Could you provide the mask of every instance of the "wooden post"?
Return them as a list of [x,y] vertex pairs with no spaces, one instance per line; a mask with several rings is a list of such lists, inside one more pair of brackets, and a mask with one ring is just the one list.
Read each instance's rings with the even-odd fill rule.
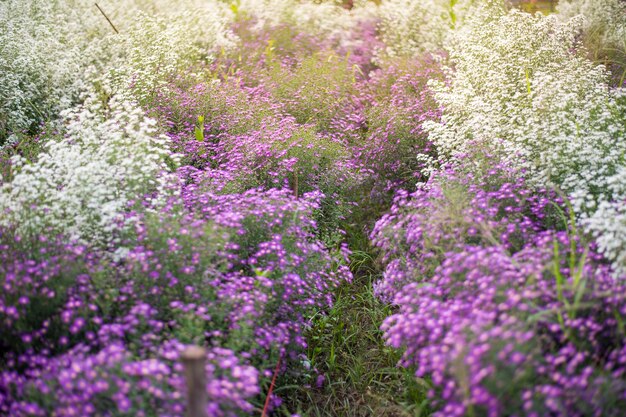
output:
[[206,387],[206,372],[205,368],[206,352],[204,348],[196,346],[190,346],[181,353],[181,360],[183,364],[187,388],[187,417],[208,417],[206,410],[208,402]]

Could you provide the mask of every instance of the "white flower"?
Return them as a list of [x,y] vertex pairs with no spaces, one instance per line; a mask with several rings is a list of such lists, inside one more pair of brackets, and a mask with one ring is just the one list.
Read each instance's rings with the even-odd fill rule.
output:
[[15,227],[20,234],[36,235],[49,232],[65,234],[68,238],[97,244],[110,242],[115,236],[115,231],[125,226],[124,215],[130,202],[146,193],[157,189],[157,181],[166,170],[165,159],[168,154],[166,137],[157,135],[154,121],[146,118],[141,110],[127,102],[114,100],[109,103],[110,109],[105,109],[96,101],[91,101],[85,106],[64,114],[67,124],[65,136],[58,141],[50,140],[36,161],[30,162],[16,156],[13,160],[16,173],[10,183],[3,184],[0,190],[0,226]]
[[527,171],[528,183],[540,187],[554,187],[568,194],[579,221],[598,237],[601,248],[609,259],[618,262],[626,261],[626,224],[622,205],[626,195],[625,155],[626,151],[626,102],[624,90],[610,90],[606,70],[576,52],[580,47],[576,41],[584,21],[578,16],[564,23],[553,16],[535,16],[517,11],[506,13],[497,8],[485,8],[482,12],[468,18],[464,27],[454,34],[448,48],[454,71],[450,70],[449,83],[432,83],[437,92],[436,97],[444,109],[441,123],[427,123],[426,127],[441,156],[450,162],[479,144],[509,163]]
[[606,47],[621,48],[622,51],[626,50],[626,3],[622,0],[560,0],[557,7],[558,15],[562,20],[566,20],[575,16],[580,15],[585,16],[585,21],[584,28],[589,36],[599,37],[600,43]]
[[387,0],[382,3],[379,10],[381,35],[387,46],[386,50],[381,52],[391,57],[398,56],[412,56],[425,51],[431,51],[441,49],[455,30],[462,26],[465,18],[473,8],[475,0]]
[[140,0],[102,1],[98,3],[120,33],[116,33],[91,0],[6,0],[0,2],[0,145],[11,133],[35,127],[37,123],[55,119],[61,111],[80,103],[97,86],[109,93],[114,89],[118,94],[127,94],[129,84],[135,81],[137,98],[145,98],[175,70],[182,68],[200,55],[210,58],[213,51],[232,47],[237,39],[228,28],[229,20],[225,4],[216,0],[196,1],[144,1]]
[[372,2],[363,0],[355,1],[351,11],[337,5],[335,1],[254,0],[239,0],[233,3],[233,19],[244,18],[252,18],[256,23],[254,28],[258,30],[263,28],[286,24],[297,31],[322,38],[334,40],[342,46],[348,46],[347,43],[352,41],[349,37],[361,21],[375,19],[379,9]]
[[106,32],[95,14],[83,13],[80,7],[87,0],[63,1],[8,0],[0,2],[0,142],[10,133],[30,128],[43,121],[55,118],[60,111],[74,105],[86,91],[90,80],[87,69],[91,68],[95,72],[102,68],[108,57],[102,52],[107,41]]

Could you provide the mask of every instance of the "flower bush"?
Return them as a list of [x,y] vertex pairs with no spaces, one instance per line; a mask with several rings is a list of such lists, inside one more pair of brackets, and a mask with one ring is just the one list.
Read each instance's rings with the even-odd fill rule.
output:
[[[435,85],[437,101],[445,108],[441,122],[428,122],[426,128],[441,157],[450,161],[456,152],[465,153],[478,143],[519,168],[528,170],[529,184],[539,187],[556,187],[569,197],[577,215],[585,225],[599,207],[618,204],[623,198],[615,177],[621,171],[625,129],[623,91],[609,88],[606,70],[575,52],[580,46],[576,40],[582,21],[575,19],[562,24],[553,16],[534,16],[516,11],[506,13],[499,8],[487,7],[459,32],[449,51],[456,70],[451,74],[449,86],[439,82]],[[601,234],[597,219],[590,228]],[[606,251],[604,244],[602,250],[615,261],[615,255]]]
[[436,415],[448,416],[485,415],[491,416],[512,415],[553,416],[616,415],[624,391],[622,354],[625,340],[620,329],[624,305],[623,282],[579,236],[567,214],[558,208],[563,203],[553,194],[532,192],[515,170],[486,159],[491,170],[481,177],[456,169],[448,169],[431,178],[425,187],[412,195],[399,197],[390,213],[379,220],[374,233],[374,241],[383,251],[386,267],[383,279],[377,290],[382,297],[393,300],[400,310],[385,321],[382,328],[389,345],[405,350],[401,365],[416,368],[417,377],[432,379],[432,392],[439,400]]
[[626,53],[626,24],[624,18],[626,14],[626,5],[616,0],[593,1],[585,0],[565,0],[558,3],[558,16],[562,19],[568,19],[581,14],[585,19],[583,26],[584,30],[584,40],[592,58],[604,63],[614,74],[614,83],[622,87],[625,79],[626,62],[622,59]]
[[161,88],[175,75],[198,61],[211,62],[218,50],[232,47],[237,39],[226,29],[226,18],[219,14],[220,9],[214,4],[215,9],[207,16],[215,16],[210,19],[204,17],[201,25],[199,22],[201,9],[193,11],[182,9],[179,15],[162,16],[158,14],[152,16],[139,11],[135,22],[131,24],[126,35],[121,38],[118,47],[124,51],[124,63],[110,68],[108,81],[113,90],[128,94],[143,105],[148,105],[157,92]]
[[93,14],[79,15],[85,3],[81,1],[64,2],[58,1],[44,2],[28,1],[4,1],[0,6],[0,82],[0,143],[4,142],[9,136],[24,130],[35,130],[39,123],[55,118],[59,112],[77,103],[89,87],[89,73],[102,69],[107,56],[102,56],[107,42],[103,28]]
[[468,244],[480,244],[501,246],[505,250],[516,252],[533,236],[548,225],[558,226],[562,221],[557,209],[551,205],[561,200],[554,194],[534,195],[516,170],[491,158],[473,154],[473,158],[480,161],[490,170],[480,175],[467,168],[447,168],[433,176],[413,193],[399,192],[390,211],[377,222],[372,234],[372,243],[382,250],[382,260],[386,265],[385,273],[377,289],[379,295],[391,301],[396,293],[409,283],[428,279],[436,268],[451,253],[461,250]]
[[[325,414],[316,406],[359,401],[358,415],[390,383],[384,413],[432,411],[435,416],[619,416],[626,405],[625,178],[626,97],[619,78],[622,3],[563,0],[553,16],[524,14],[505,0],[260,1],[102,0],[96,5],[80,0],[41,2],[9,0],[0,3],[0,350],[0,414],[14,416],[184,416],[188,411],[180,354],[190,344],[206,348],[207,415],[216,416]],[[342,362],[358,365],[345,380],[357,379],[368,393],[343,391]],[[388,366],[399,358],[404,371],[390,372]]]
[[562,247],[569,248],[573,241],[565,234],[546,233],[538,236],[536,244],[529,244],[513,257],[498,247],[467,246],[462,252],[448,256],[429,281],[421,285],[410,284],[397,294],[395,300],[400,304],[400,312],[390,317],[383,326],[387,340],[394,347],[407,347],[402,364],[416,366],[418,376],[431,375],[433,384],[445,402],[435,415],[450,416],[479,415],[581,416],[586,415],[618,415],[624,396],[624,335],[619,329],[624,307],[623,280],[616,280],[606,267],[585,261],[581,246],[574,242],[575,253],[562,252]]
[[349,35],[362,21],[370,19],[376,15],[375,5],[368,1],[358,0],[351,3],[353,7],[349,10],[339,6],[337,2],[324,0],[315,2],[307,0],[302,2],[289,0],[272,1],[264,0],[238,0],[230,6],[235,19],[249,19],[254,21],[253,29],[258,30],[268,27],[274,27],[284,23],[292,27],[298,32],[308,33],[314,36],[328,39],[335,43],[345,46],[351,43]]
[[[416,368],[416,377],[430,379],[438,416],[509,415],[549,416],[618,415],[624,393],[623,364],[624,335],[621,330],[623,313],[622,238],[621,146],[624,135],[622,91],[610,89],[606,71],[579,54],[578,34],[583,21],[558,22],[555,17],[534,16],[487,5],[469,17],[447,45],[453,68],[449,70],[448,82],[434,81],[435,97],[444,110],[441,120],[426,121],[425,127],[436,149],[439,166],[434,171],[428,166],[429,180],[412,194],[400,192],[389,214],[383,216],[372,233],[373,243],[381,249],[385,272],[376,292],[399,307],[397,311],[382,326],[388,344],[405,352],[400,365]],[[604,257],[612,261],[617,270],[606,265]]]
[[426,55],[409,60],[401,59],[391,62],[370,74],[369,93],[372,105],[363,110],[359,126],[355,126],[357,131],[364,131],[365,140],[356,142],[355,159],[361,162],[369,171],[368,179],[371,185],[372,199],[389,203],[389,195],[400,189],[412,190],[420,179],[421,164],[414,154],[432,153],[432,144],[423,128],[424,123],[428,121],[438,121],[440,117],[440,110],[434,98],[433,91],[427,86],[428,80],[443,79],[443,74],[434,56]]
[[12,181],[2,184],[0,199],[1,225],[5,227],[14,226],[19,234],[36,236],[43,233],[63,234],[72,239],[88,240],[93,243],[106,243],[115,238],[115,230],[122,226],[122,215],[133,200],[157,188],[159,176],[167,170],[166,160],[169,156],[165,137],[159,136],[155,128],[155,121],[144,117],[143,112],[132,104],[114,99],[108,105],[110,109],[102,109],[103,104],[94,99],[90,104],[66,114],[67,124],[64,137],[49,140],[35,161],[29,161],[19,155],[12,157]]
[[31,244],[3,233],[3,294],[2,299],[3,361],[1,409],[14,415],[76,414],[97,415],[107,403],[119,415],[138,411],[160,415],[182,415],[184,410],[178,355],[185,344],[208,344],[211,348],[207,369],[210,404],[206,408],[216,415],[230,415],[253,410],[249,400],[259,392],[259,374],[279,355],[294,355],[303,344],[302,333],[306,313],[331,303],[332,289],[351,275],[344,265],[346,253],[331,256],[314,236],[315,223],[309,219],[317,204],[314,194],[294,201],[286,191],[252,191],[239,195],[216,195],[189,184],[171,202],[171,209],[141,216],[132,235],[127,236],[129,248],[122,261],[113,261],[96,255],[86,247],[42,238]]
[[385,48],[382,52],[383,56],[388,55],[392,57],[405,55],[412,56],[427,51],[436,51],[442,48],[455,29],[462,26],[465,16],[470,14],[474,2],[466,0],[433,0],[425,1],[403,0],[392,0],[383,2],[380,7],[380,29],[382,33],[382,37],[385,42]]
[[0,141],[4,142],[7,137],[24,130],[35,131],[39,124],[56,118],[61,111],[79,103],[95,89],[111,95],[111,88],[118,95],[128,95],[128,84],[134,85],[134,98],[145,100],[167,78],[200,56],[209,59],[216,50],[233,47],[237,39],[227,28],[226,12],[222,3],[217,2],[173,7],[171,2],[153,2],[135,1],[125,2],[125,7],[115,6],[113,2],[100,3],[115,27],[115,31],[92,2],[81,0],[54,1],[44,4],[34,1],[11,1],[4,2],[0,7],[1,49],[2,86],[0,92]]

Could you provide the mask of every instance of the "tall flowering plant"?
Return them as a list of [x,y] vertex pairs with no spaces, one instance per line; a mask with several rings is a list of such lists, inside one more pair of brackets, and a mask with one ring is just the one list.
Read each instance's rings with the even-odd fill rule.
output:
[[[621,270],[623,258],[610,241],[623,243],[621,210],[624,194],[621,178],[624,164],[625,108],[624,91],[610,87],[606,69],[589,60],[582,54],[578,36],[584,21],[580,15],[566,22],[559,22],[556,16],[531,15],[517,11],[504,12],[501,8],[484,6],[456,35],[457,43],[450,44],[449,51],[454,68],[447,83],[435,82],[436,99],[445,108],[440,122],[427,122],[426,127],[440,157],[447,161],[455,160],[455,153],[465,154],[478,144],[514,166],[527,170],[526,178],[530,185],[540,188],[549,187],[559,189],[567,195],[580,222],[599,238],[601,251]],[[606,220],[612,217],[621,219],[617,221]]]
[[430,379],[438,416],[500,416],[517,415],[552,416],[617,415],[626,387],[623,381],[625,336],[622,329],[625,311],[624,279],[616,276],[592,247],[582,239],[575,225],[554,194],[533,191],[525,186],[515,169],[494,165],[483,177],[468,177],[457,169],[445,171],[432,178],[422,191],[398,199],[392,211],[377,224],[373,239],[383,251],[386,268],[378,293],[397,304],[399,311],[385,320],[382,329],[388,344],[405,352],[400,365],[416,368],[416,377]]
[[134,230],[123,237],[126,250],[120,261],[94,253],[84,246],[64,243],[64,239],[49,241],[44,237],[30,243],[3,232],[3,265],[0,270],[5,291],[0,301],[1,326],[7,337],[3,340],[0,409],[12,415],[98,415],[106,409],[121,415],[139,412],[157,415],[180,415],[184,412],[183,385],[177,357],[185,344],[208,345],[210,354],[207,366],[209,405],[212,415],[229,416],[252,411],[251,399],[259,392],[259,376],[281,356],[292,360],[304,345],[303,331],[308,313],[328,305],[335,286],[351,277],[345,265],[347,252],[331,255],[315,237],[315,222],[310,218],[320,196],[308,195],[295,201],[288,191],[252,191],[236,195],[213,194],[187,183],[178,196],[171,197],[166,207],[144,213],[127,213],[135,219]]

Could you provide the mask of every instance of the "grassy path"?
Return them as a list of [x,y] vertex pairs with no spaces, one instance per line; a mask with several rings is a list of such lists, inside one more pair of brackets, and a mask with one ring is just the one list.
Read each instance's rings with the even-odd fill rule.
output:
[[275,391],[287,400],[281,410],[287,417],[296,409],[301,416],[319,417],[326,416],[348,417],[375,416],[395,417],[428,415],[425,397],[426,386],[418,383],[413,376],[413,372],[396,366],[400,356],[398,352],[385,345],[379,328],[383,320],[392,313],[391,307],[374,297],[372,285],[377,276],[371,271],[361,271],[354,281],[339,288],[335,305],[328,314],[315,317],[307,338],[309,345],[307,354],[312,368],[316,368],[323,377],[323,383],[317,386],[316,376],[312,373],[310,386],[291,385],[287,377],[282,379],[284,386]]

